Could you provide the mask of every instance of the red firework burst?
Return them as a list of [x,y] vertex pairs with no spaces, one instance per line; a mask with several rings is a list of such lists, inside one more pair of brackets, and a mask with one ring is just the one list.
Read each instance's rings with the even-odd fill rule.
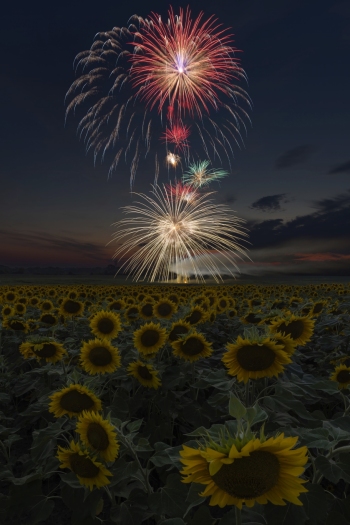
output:
[[204,21],[202,11],[196,19],[192,19],[189,7],[185,11],[180,7],[180,15],[175,15],[170,6],[168,23],[164,23],[159,15],[153,13],[134,35],[134,52],[131,56],[132,65],[130,73],[131,82],[141,97],[151,108],[157,105],[160,112],[166,103],[176,110],[178,117],[186,113],[202,115],[203,110],[209,112],[210,107],[217,109],[220,104],[220,97],[223,93],[232,98],[232,79],[245,75],[238,63],[239,59],[233,57],[233,53],[238,50],[231,46],[232,35],[221,29],[221,26],[213,16]]
[[175,150],[182,151],[189,147],[187,140],[190,134],[190,127],[185,125],[174,124],[166,129],[165,133],[160,138],[165,142],[170,143],[175,145]]
[[175,182],[175,184],[171,184],[165,185],[166,193],[172,198],[174,198],[179,201],[184,200],[188,202],[193,202],[198,196],[198,191],[190,185],[183,184],[180,182]]

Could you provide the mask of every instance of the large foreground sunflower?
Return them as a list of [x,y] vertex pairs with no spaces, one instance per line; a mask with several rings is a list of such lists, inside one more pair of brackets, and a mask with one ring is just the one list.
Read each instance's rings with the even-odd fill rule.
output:
[[80,439],[84,445],[91,448],[94,452],[98,452],[101,457],[107,462],[113,462],[117,457],[119,449],[119,445],[116,439],[116,433],[113,427],[108,420],[104,420],[100,414],[93,412],[83,411],[79,417],[76,427],[76,432],[80,435]]
[[194,362],[203,357],[209,357],[212,353],[211,343],[206,340],[203,335],[193,330],[189,335],[185,336],[181,339],[176,340],[171,343],[173,350],[173,354],[178,357],[190,362]]
[[103,339],[105,338],[110,339],[114,339],[120,331],[121,327],[120,316],[111,311],[104,311],[102,310],[95,314],[90,320],[90,327],[93,334],[97,337]]
[[49,412],[51,412],[58,418],[66,414],[71,418],[80,414],[85,410],[97,412],[102,410],[102,402],[95,396],[96,395],[84,386],[79,384],[71,384],[71,385],[49,396],[51,402],[49,405]]
[[120,366],[121,360],[118,349],[111,344],[108,339],[101,340],[96,338],[92,340],[84,342],[81,349],[80,358],[82,368],[91,375],[97,374],[112,373]]
[[204,497],[211,496],[209,506],[217,505],[222,508],[228,505],[234,505],[241,509],[243,504],[251,508],[255,503],[266,504],[270,501],[273,505],[285,505],[287,501],[299,506],[303,504],[297,497],[303,492],[308,492],[303,485],[307,481],[299,478],[304,471],[304,466],[307,461],[307,446],[292,450],[299,437],[285,438],[283,433],[276,437],[272,437],[264,441],[254,437],[242,447],[233,444],[228,448],[219,451],[209,447],[194,449],[183,445],[183,449],[180,453],[184,467],[180,474],[185,476],[183,483],[197,483],[206,485],[205,490],[198,495]]
[[271,332],[279,332],[285,335],[290,335],[296,345],[304,346],[309,340],[310,342],[314,330],[315,320],[305,317],[296,316],[292,314],[285,319],[278,319],[272,322],[269,328]]
[[111,472],[103,465],[90,457],[89,454],[81,449],[80,445],[72,440],[70,443],[70,448],[64,448],[58,445],[58,450],[57,457],[61,463],[59,468],[68,468],[74,472],[82,485],[89,487],[91,492],[95,484],[97,488],[98,488],[108,485],[110,481],[107,476],[112,476]]
[[128,367],[128,374],[131,375],[137,379],[142,386],[150,388],[158,389],[161,383],[160,379],[158,377],[158,371],[154,369],[151,365],[146,364],[139,360],[130,363]]
[[285,365],[291,363],[291,359],[283,349],[283,346],[278,344],[268,337],[260,339],[244,339],[239,335],[235,344],[229,343],[226,347],[228,351],[223,355],[222,360],[227,368],[230,375],[236,376],[238,381],[242,381],[246,384],[249,379],[254,379],[277,376],[283,371]]
[[147,356],[147,355],[156,353],[166,342],[166,330],[159,325],[151,322],[145,324],[138,329],[134,333],[134,345],[137,350],[142,354]]

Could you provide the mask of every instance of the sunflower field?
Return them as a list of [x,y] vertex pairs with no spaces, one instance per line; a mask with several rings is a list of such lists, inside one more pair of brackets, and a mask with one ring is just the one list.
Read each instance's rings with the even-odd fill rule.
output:
[[12,524],[133,525],[350,525],[350,283],[306,285],[128,285],[123,286],[71,285],[0,286],[0,523]]

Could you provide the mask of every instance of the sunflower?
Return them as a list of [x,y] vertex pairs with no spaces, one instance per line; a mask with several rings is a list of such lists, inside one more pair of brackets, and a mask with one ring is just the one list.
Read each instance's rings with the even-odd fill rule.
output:
[[112,346],[108,339],[102,340],[96,338],[95,340],[91,340],[83,343],[80,355],[81,366],[86,372],[92,375],[96,374],[113,373],[121,364],[121,359],[117,348]]
[[189,315],[185,318],[185,322],[187,322],[192,325],[194,325],[206,321],[208,317],[208,313],[200,306],[197,306],[193,307]]
[[101,339],[115,339],[121,328],[120,315],[113,312],[103,310],[96,313],[90,320],[90,327],[93,334],[97,337]]
[[162,298],[157,302],[153,305],[153,311],[155,316],[159,318],[166,319],[170,319],[173,315],[176,312],[177,308],[176,304],[166,298]]
[[158,371],[154,369],[151,365],[146,364],[139,360],[130,363],[127,369],[128,370],[128,374],[134,377],[145,387],[156,389],[161,385],[161,381],[158,377]]
[[35,307],[39,305],[40,301],[38,297],[34,296],[30,298],[29,303],[30,305]]
[[103,460],[107,462],[112,462],[116,459],[119,450],[119,446],[114,428],[108,420],[104,420],[100,414],[92,412],[83,411],[79,417],[76,427],[76,431],[80,436],[81,441],[86,447],[90,447],[95,452],[97,451]]
[[14,306],[15,314],[22,315],[24,315],[26,312],[26,305],[22,303],[18,302],[14,304]]
[[260,314],[262,313],[260,312],[249,312],[239,319],[244,324],[258,324],[261,322],[262,318]]
[[49,300],[45,300],[41,302],[39,306],[41,310],[45,312],[49,312],[54,309],[54,307],[53,303]]
[[137,319],[138,319],[139,315],[139,308],[137,305],[133,304],[132,304],[125,310],[124,314],[126,319],[128,323],[131,323]]
[[268,337],[257,339],[258,338],[244,339],[239,335],[235,344],[229,343],[226,347],[228,351],[223,355],[222,360],[225,365],[228,369],[228,373],[233,376],[237,376],[237,380],[246,383],[250,379],[254,379],[277,376],[284,371],[284,365],[291,363],[291,359],[283,349],[282,345],[277,345],[273,340]]
[[187,334],[190,331],[191,327],[190,323],[184,322],[186,321],[179,321],[175,322],[171,325],[170,330],[168,337],[168,340],[171,342],[175,341],[180,337]]
[[15,312],[14,308],[9,305],[5,305],[2,309],[1,314],[5,317],[9,316],[13,316]]
[[350,384],[350,367],[345,364],[341,364],[335,368],[334,372],[330,377],[331,380],[339,382],[338,383],[338,388],[341,389],[347,389],[349,384]]
[[91,458],[87,452],[82,449],[79,443],[75,443],[72,439],[70,443],[70,448],[65,448],[58,445],[58,450],[57,457],[61,463],[59,466],[63,469],[68,468],[74,472],[82,485],[89,487],[91,492],[95,484],[97,488],[98,488],[108,485],[110,482],[106,476],[112,476],[111,472],[101,463]]
[[226,311],[229,307],[230,306],[228,298],[224,296],[219,296],[216,304],[217,313],[222,313]]
[[122,299],[118,299],[114,300],[114,298],[108,305],[109,310],[118,311],[125,309],[126,305],[125,301]]
[[67,354],[67,353],[62,344],[55,341],[51,338],[38,336],[31,336],[28,340],[20,345],[19,349],[25,359],[35,357],[39,363],[42,358],[48,363],[55,363],[62,359],[63,355]]
[[183,359],[190,362],[198,361],[201,357],[209,357],[212,353],[211,343],[207,342],[202,334],[194,331],[188,335],[181,339],[173,341],[171,344],[173,351],[174,355]]
[[318,300],[320,301],[316,301],[313,305],[309,315],[312,317],[314,317],[318,316],[323,312],[325,307],[327,304],[327,300]]
[[160,324],[156,324],[151,322],[143,325],[139,329],[134,332],[134,339],[133,339],[135,348],[142,354],[145,355],[154,354],[165,344],[167,336],[165,328],[161,328]]
[[312,338],[315,322],[316,321],[306,317],[302,317],[296,316],[292,314],[285,319],[278,319],[274,321],[270,324],[270,331],[283,333],[285,335],[289,334],[296,345],[304,346]]
[[229,308],[226,312],[227,317],[229,318],[233,318],[237,316],[238,314],[238,313],[237,309],[233,308]]
[[17,298],[17,294],[16,293],[12,291],[9,291],[4,294],[4,298],[6,302],[13,303],[15,302]]
[[18,332],[22,332],[26,333],[29,331],[29,327],[27,323],[21,318],[17,316],[10,316],[12,317],[8,317],[3,320],[3,325],[5,329],[9,329]]
[[65,316],[65,317],[72,316],[80,316],[83,312],[84,308],[84,304],[82,302],[73,300],[68,298],[63,300],[60,305],[59,314]]
[[184,476],[183,483],[198,483],[206,486],[204,491],[198,495],[205,497],[212,496],[208,505],[213,506],[217,505],[222,508],[228,505],[234,505],[240,509],[244,503],[247,507],[253,507],[255,503],[266,504],[270,501],[273,505],[285,505],[286,501],[301,506],[302,502],[298,498],[301,492],[309,492],[303,485],[306,481],[298,477],[304,472],[308,457],[308,450],[305,446],[292,450],[299,437],[291,437],[285,438],[283,433],[276,437],[272,437],[266,440],[254,438],[245,443],[243,447],[237,443],[230,446],[212,448],[207,446],[195,449],[182,445],[183,450],[179,451],[184,468],[180,473]]
[[84,386],[79,384],[71,384],[71,385],[49,396],[51,402],[49,405],[49,412],[54,413],[55,417],[59,418],[66,414],[71,418],[80,414],[85,410],[97,412],[102,410],[102,405],[100,400],[88,389]]
[[290,356],[294,354],[296,345],[289,333],[287,336],[282,334],[283,333],[275,332],[272,337],[275,342],[279,345],[282,345],[282,349]]
[[154,302],[149,300],[148,300],[146,301],[145,301],[140,305],[139,310],[140,317],[146,320],[147,320],[153,317],[153,310]]

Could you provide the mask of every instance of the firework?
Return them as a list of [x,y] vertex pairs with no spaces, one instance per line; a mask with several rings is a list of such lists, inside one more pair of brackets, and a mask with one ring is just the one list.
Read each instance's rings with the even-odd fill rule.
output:
[[[234,275],[232,267],[238,270],[235,261],[235,255],[246,253],[238,241],[238,236],[247,236],[240,225],[244,221],[234,216],[230,207],[214,203],[209,197],[212,193],[202,194],[193,202],[182,199],[180,187],[173,192],[166,191],[166,187],[153,186],[152,196],[137,194],[142,200],[134,205],[123,207],[124,211],[129,217],[113,224],[119,226],[111,242],[116,240],[119,246],[113,257],[125,261],[121,267],[134,276],[135,281],[141,278],[153,281],[157,278],[161,280],[169,280],[171,273],[184,274],[183,270],[186,265],[185,279],[194,274],[196,281],[204,281],[203,274],[210,274],[218,283],[221,279],[220,268],[225,267],[225,272]],[[200,259],[200,269],[196,259]]]
[[132,185],[141,158],[153,159],[157,178],[158,162],[158,143],[164,141],[166,150],[169,144],[174,145],[176,153],[184,153],[188,160],[190,152],[188,138],[191,126],[191,143],[197,147],[190,150],[195,159],[204,155],[211,160],[217,158],[222,162],[222,154],[230,162],[233,152],[233,141],[240,147],[237,137],[241,139],[241,125],[246,129],[242,116],[251,119],[237,101],[243,101],[251,107],[250,99],[246,92],[234,83],[235,79],[246,79],[245,73],[234,54],[239,51],[231,45],[232,36],[211,17],[205,21],[203,13],[192,20],[190,10],[180,10],[177,16],[170,7],[168,22],[163,22],[160,16],[153,13],[146,20],[135,15],[128,27],[114,27],[111,31],[97,33],[90,49],[83,51],[76,56],[74,63],[76,78],[66,95],[66,120],[72,115],[78,119],[77,134],[84,141],[87,152],[92,152],[95,161],[110,162],[109,176],[114,173],[122,158],[130,167],[130,181]]
[[184,184],[180,182],[175,181],[175,183],[171,184],[165,185],[166,192],[171,196],[173,196],[178,199],[182,199],[188,202],[193,202],[197,199],[199,195],[197,191],[193,186]]
[[206,160],[207,161],[202,161],[189,165],[188,171],[184,173],[183,178],[183,182],[187,184],[191,185],[195,188],[199,188],[204,186],[208,186],[211,182],[219,180],[227,176],[228,172],[224,170],[220,169],[209,169],[210,162]]
[[179,124],[174,124],[167,128],[165,132],[161,137],[164,143],[169,143],[174,145],[176,151],[180,151],[184,153],[190,147],[187,140],[190,134],[190,127]]
[[181,161],[180,157],[178,155],[171,152],[168,152],[167,156],[166,157],[166,161],[167,165],[171,167],[176,168],[177,166]]

